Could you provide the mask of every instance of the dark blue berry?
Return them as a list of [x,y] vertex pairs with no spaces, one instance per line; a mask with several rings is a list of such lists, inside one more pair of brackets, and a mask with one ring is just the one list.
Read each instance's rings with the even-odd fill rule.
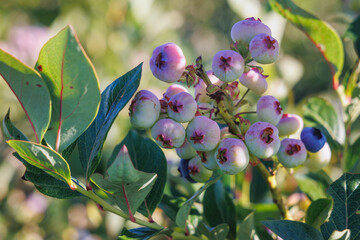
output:
[[180,162],[180,166],[179,164],[178,171],[179,171],[181,176],[186,179],[190,182],[192,183],[196,183],[196,181],[192,179],[190,175],[189,174],[189,169],[188,164],[189,166],[189,160],[187,159],[181,159]]
[[306,148],[309,152],[313,152],[313,153],[317,152],[324,146],[326,142],[326,138],[322,132],[318,129],[313,127],[306,127],[302,130],[301,135],[301,140],[304,144]]

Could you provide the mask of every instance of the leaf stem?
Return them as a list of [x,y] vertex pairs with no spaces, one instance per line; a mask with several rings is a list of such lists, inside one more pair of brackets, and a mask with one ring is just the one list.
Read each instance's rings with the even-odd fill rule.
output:
[[[83,195],[94,201],[100,205],[105,210],[113,213],[127,220],[131,220],[128,214],[117,208],[116,208],[108,203],[97,195],[91,190],[88,191],[83,188],[79,185],[78,186],[76,190]],[[160,230],[164,229],[164,227],[155,223],[151,223],[138,218],[134,217],[136,223],[143,226],[158,230]]]

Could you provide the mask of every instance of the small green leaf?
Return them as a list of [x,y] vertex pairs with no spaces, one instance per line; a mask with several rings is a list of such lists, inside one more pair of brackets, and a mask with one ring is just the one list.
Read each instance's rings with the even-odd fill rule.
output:
[[177,198],[164,194],[160,203],[159,206],[164,212],[168,218],[169,217],[172,221],[176,222],[176,215],[181,206],[186,202],[186,198],[182,197],[177,197]]
[[360,166],[360,138],[358,138],[352,145],[348,146],[348,149],[346,153],[345,154],[345,162],[344,171],[347,172],[352,172],[354,173],[359,172]]
[[238,234],[238,239],[248,240],[252,240],[255,238],[256,234],[255,230],[254,217],[254,213],[250,213],[242,222],[239,227]]
[[137,89],[139,85],[142,71],[142,64],[139,64],[138,66],[117,79],[104,90],[101,95],[101,101],[98,113],[95,119],[88,129],[79,137],[78,142],[79,155],[80,161],[86,175],[85,178],[88,179],[91,174],[95,171],[100,162],[102,149],[108,133],[112,125],[118,114],[125,106]]
[[29,141],[27,137],[18,129],[14,126],[10,119],[10,109],[9,109],[3,121],[3,131],[8,140],[20,140]]
[[234,204],[232,200],[225,191],[225,190],[221,181],[217,181],[216,183],[208,187],[205,192],[203,201],[204,217],[211,227],[214,227],[220,224],[224,223],[228,224],[229,228],[229,236],[232,240],[236,238],[236,212]]
[[6,142],[25,160],[30,164],[42,170],[53,177],[57,179],[66,182],[73,190],[75,187],[71,180],[71,175],[68,163],[63,159],[61,155],[49,148],[45,146],[35,143],[19,140],[10,140]]
[[347,230],[339,231],[334,231],[331,235],[328,240],[350,240],[351,233],[349,229],[345,229]]
[[[142,172],[135,169],[125,145],[123,145],[115,160],[108,169],[105,177],[97,173],[96,173],[91,176],[91,180],[99,187],[115,200],[119,207],[125,212],[131,215],[136,212],[150,191],[155,182],[156,174]],[[131,212],[128,211],[130,206]]]
[[67,26],[45,44],[40,52],[38,61],[36,67],[41,73],[49,90],[52,102],[52,114],[50,124],[47,132],[45,138],[48,144],[58,152],[61,152],[76,140],[89,126],[96,116],[100,102],[100,95],[99,84],[95,70],[92,64],[83,49],[73,29],[69,26]]
[[321,129],[325,129],[333,139],[337,141],[341,144],[343,144],[345,140],[345,131],[344,122],[340,114],[338,114],[330,102],[322,98],[317,97],[313,97],[308,100],[306,104],[303,108],[304,110],[303,115],[306,121],[310,122],[317,127]]
[[137,170],[142,171],[148,173],[157,173],[157,178],[153,187],[150,193],[146,198],[146,204],[144,203],[139,207],[138,211],[144,215],[148,216],[148,212],[152,213],[156,208],[160,202],[163,194],[166,182],[167,176],[167,162],[165,156],[163,152],[155,142],[150,139],[146,137],[141,136],[137,131],[131,130],[125,138],[120,144],[116,146],[114,152],[111,157],[109,161],[111,163],[115,157],[120,148],[125,144],[128,149],[131,160]]
[[138,239],[147,240],[157,235],[163,231],[161,230],[157,230],[145,227],[139,227],[141,228],[136,228],[128,230],[125,227],[123,230],[121,234],[118,239],[120,240],[133,239]]
[[217,240],[225,240],[227,235],[228,235],[229,230],[229,226],[226,224],[220,224],[215,227],[211,228],[202,222],[197,226],[197,229],[201,234],[205,235],[208,239]]
[[314,201],[321,198],[327,198],[329,197],[326,191],[331,182],[331,180],[324,171],[321,171],[316,173],[298,174],[293,175],[296,179],[300,189],[303,192],[313,201]]
[[222,174],[218,173],[219,172],[214,172],[211,178],[197,191],[196,191],[194,195],[185,202],[179,210],[176,216],[176,224],[181,227],[184,228],[189,214],[192,207],[192,206],[197,199],[200,195],[203,192],[209,187],[220,179]]
[[336,89],[339,83],[339,77],[342,71],[344,63],[344,52],[342,42],[339,36],[336,32],[330,25],[304,10],[299,7],[290,0],[270,0],[269,2],[272,9],[277,12],[285,18],[299,29],[304,32],[307,37],[311,40],[320,52],[324,57],[329,67],[333,77],[332,81],[333,83],[333,88]]
[[37,142],[40,143],[43,138],[50,121],[50,97],[48,89],[47,89],[44,81],[36,71],[24,64],[14,57],[0,49],[0,74],[6,82],[15,95],[24,111],[27,118],[33,130]]
[[284,220],[274,220],[272,221],[263,221],[262,224],[268,228],[280,237],[287,240],[287,239],[296,240],[324,240],[320,232],[316,229],[310,225],[300,222],[296,221]]
[[356,52],[358,56],[359,59],[360,57],[360,16],[359,16],[350,24],[344,36],[346,38],[347,38],[351,39],[354,43],[354,47]]
[[315,201],[313,201],[307,210],[305,218],[305,222],[310,225],[318,229],[320,229],[320,227],[330,215],[331,210],[332,206],[332,202],[330,199],[322,198],[323,199],[318,199]]
[[360,215],[356,213],[359,209],[360,203],[360,174],[344,173],[341,177],[331,184],[327,191],[331,195],[334,200],[334,206],[328,222],[321,225],[321,230],[324,238],[328,239],[332,233],[336,230],[341,231],[348,229],[351,231],[351,235],[350,240],[360,239]]

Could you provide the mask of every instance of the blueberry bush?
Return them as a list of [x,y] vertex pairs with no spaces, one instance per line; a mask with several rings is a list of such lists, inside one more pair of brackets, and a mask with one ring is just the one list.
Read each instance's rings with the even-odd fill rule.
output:
[[[268,6],[302,31],[317,48],[327,63],[331,74],[332,93],[337,103],[325,96],[315,95],[300,103],[302,111],[298,114],[268,91],[266,64],[275,64],[281,53],[280,44],[272,35],[272,30],[256,16],[240,20],[233,25],[229,34],[232,41],[227,50],[215,50],[209,67],[201,55],[193,60],[187,59],[181,47],[175,43],[167,43],[154,48],[149,62],[141,63],[111,83],[101,92],[97,73],[72,27],[68,25],[43,45],[34,69],[0,48],[0,74],[19,102],[32,130],[31,137],[19,130],[11,120],[10,109],[3,120],[2,129],[8,145],[15,150],[13,154],[27,169],[22,178],[32,183],[41,194],[60,199],[87,198],[95,202],[100,211],[107,211],[133,223],[132,227],[123,229],[117,239],[294,239],[311,240],[360,239],[360,151],[360,139],[353,136],[359,116],[359,60],[343,75],[344,55],[343,44],[337,32],[325,22],[299,7],[289,0],[270,0]],[[104,162],[104,145],[113,124],[120,111],[127,111],[132,128]],[[147,89],[138,90],[144,64],[149,65],[153,76],[169,85],[161,97]],[[352,41],[359,59],[360,55],[360,17],[350,24],[345,35]],[[168,176],[168,168],[172,163],[166,159],[169,152],[177,153],[177,176]],[[70,159],[81,163],[82,177],[75,177],[72,173]],[[160,208],[167,224],[158,224],[151,215]],[[283,180],[296,182],[296,188],[285,189],[278,187]],[[341,171],[334,180],[328,175],[332,166],[340,166]]]

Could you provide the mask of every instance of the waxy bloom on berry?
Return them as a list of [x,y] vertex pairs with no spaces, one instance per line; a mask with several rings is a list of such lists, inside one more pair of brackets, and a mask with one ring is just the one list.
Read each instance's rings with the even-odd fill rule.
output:
[[179,123],[171,119],[162,119],[158,121],[157,121],[151,130],[151,134],[152,136],[161,147],[166,148],[176,148],[182,146],[185,140],[185,130],[183,126]]
[[185,141],[181,147],[177,148],[176,147],[176,152],[179,157],[183,159],[190,159],[196,156],[197,154],[196,150],[192,147],[190,143],[185,139]]
[[244,43],[249,44],[252,39],[257,35],[261,33],[265,33],[269,35],[271,35],[271,31],[269,27],[263,23],[262,23],[260,19],[256,19],[252,17],[253,18],[247,18],[234,24],[231,30],[231,37],[234,42],[240,42]]
[[263,64],[269,64],[274,62],[277,60],[279,53],[279,45],[276,39],[267,34],[257,34],[251,41],[249,46],[249,50],[252,57],[256,62]]
[[264,122],[257,122],[252,124],[248,130],[245,135],[245,142],[250,152],[254,155],[259,158],[269,158],[276,154],[280,147],[280,140],[278,134],[278,129],[270,123]]
[[156,47],[153,52],[150,61],[150,68],[154,76],[160,80],[170,83],[174,82],[180,79],[181,76],[185,69],[186,65],[186,60],[184,55],[180,47],[173,43],[166,43],[166,44]]
[[305,145],[306,149],[310,152],[314,152],[313,153],[317,152],[324,146],[326,142],[326,138],[322,132],[318,129],[313,127],[306,127],[302,130],[301,135],[301,139]]
[[268,122],[274,125],[277,125],[281,118],[283,114],[283,110],[280,105],[280,103],[275,97],[268,95],[260,97],[260,98],[257,103],[257,110],[256,110],[259,120],[264,122]]
[[143,130],[149,128],[158,120],[160,113],[160,103],[158,98],[151,92],[147,90],[142,90],[137,92],[130,105],[129,110],[129,114],[131,123],[133,127],[139,129]]
[[267,76],[266,76],[261,73],[260,72],[258,68],[251,68],[250,70],[243,73],[240,78],[240,83],[255,93],[259,95],[262,95],[267,89],[268,85],[266,79]]
[[181,92],[171,97],[168,103],[167,111],[170,118],[174,119],[175,121],[182,122],[186,122],[190,121],[194,117],[197,110],[197,103],[193,97],[192,96],[192,95],[186,92]]
[[307,155],[307,152],[305,146],[301,140],[295,139],[286,138],[281,141],[281,143],[280,148],[277,154],[279,162],[285,167],[288,168],[294,168],[304,163],[306,159]]
[[212,69],[214,73],[218,78],[224,82],[231,82],[238,79],[243,73],[244,71],[244,65],[245,63],[243,58],[239,53],[232,50],[223,50],[216,53],[213,58],[212,65]]
[[[208,87],[202,79],[199,79],[198,83],[194,86],[195,90],[195,97],[198,103],[208,103],[213,101],[207,94],[206,88]],[[213,85],[221,86],[223,83],[221,80],[214,75],[213,71],[207,71],[207,75]]]
[[201,161],[201,160],[200,156],[193,157],[195,158],[190,159],[188,164],[189,174],[191,178],[198,182],[206,182],[211,177],[212,173],[213,172],[209,170],[204,167]]
[[292,134],[294,134],[303,128],[303,121],[301,117],[295,114],[283,114],[283,115],[279,122],[276,126],[278,128],[280,137],[284,136],[288,136]]

